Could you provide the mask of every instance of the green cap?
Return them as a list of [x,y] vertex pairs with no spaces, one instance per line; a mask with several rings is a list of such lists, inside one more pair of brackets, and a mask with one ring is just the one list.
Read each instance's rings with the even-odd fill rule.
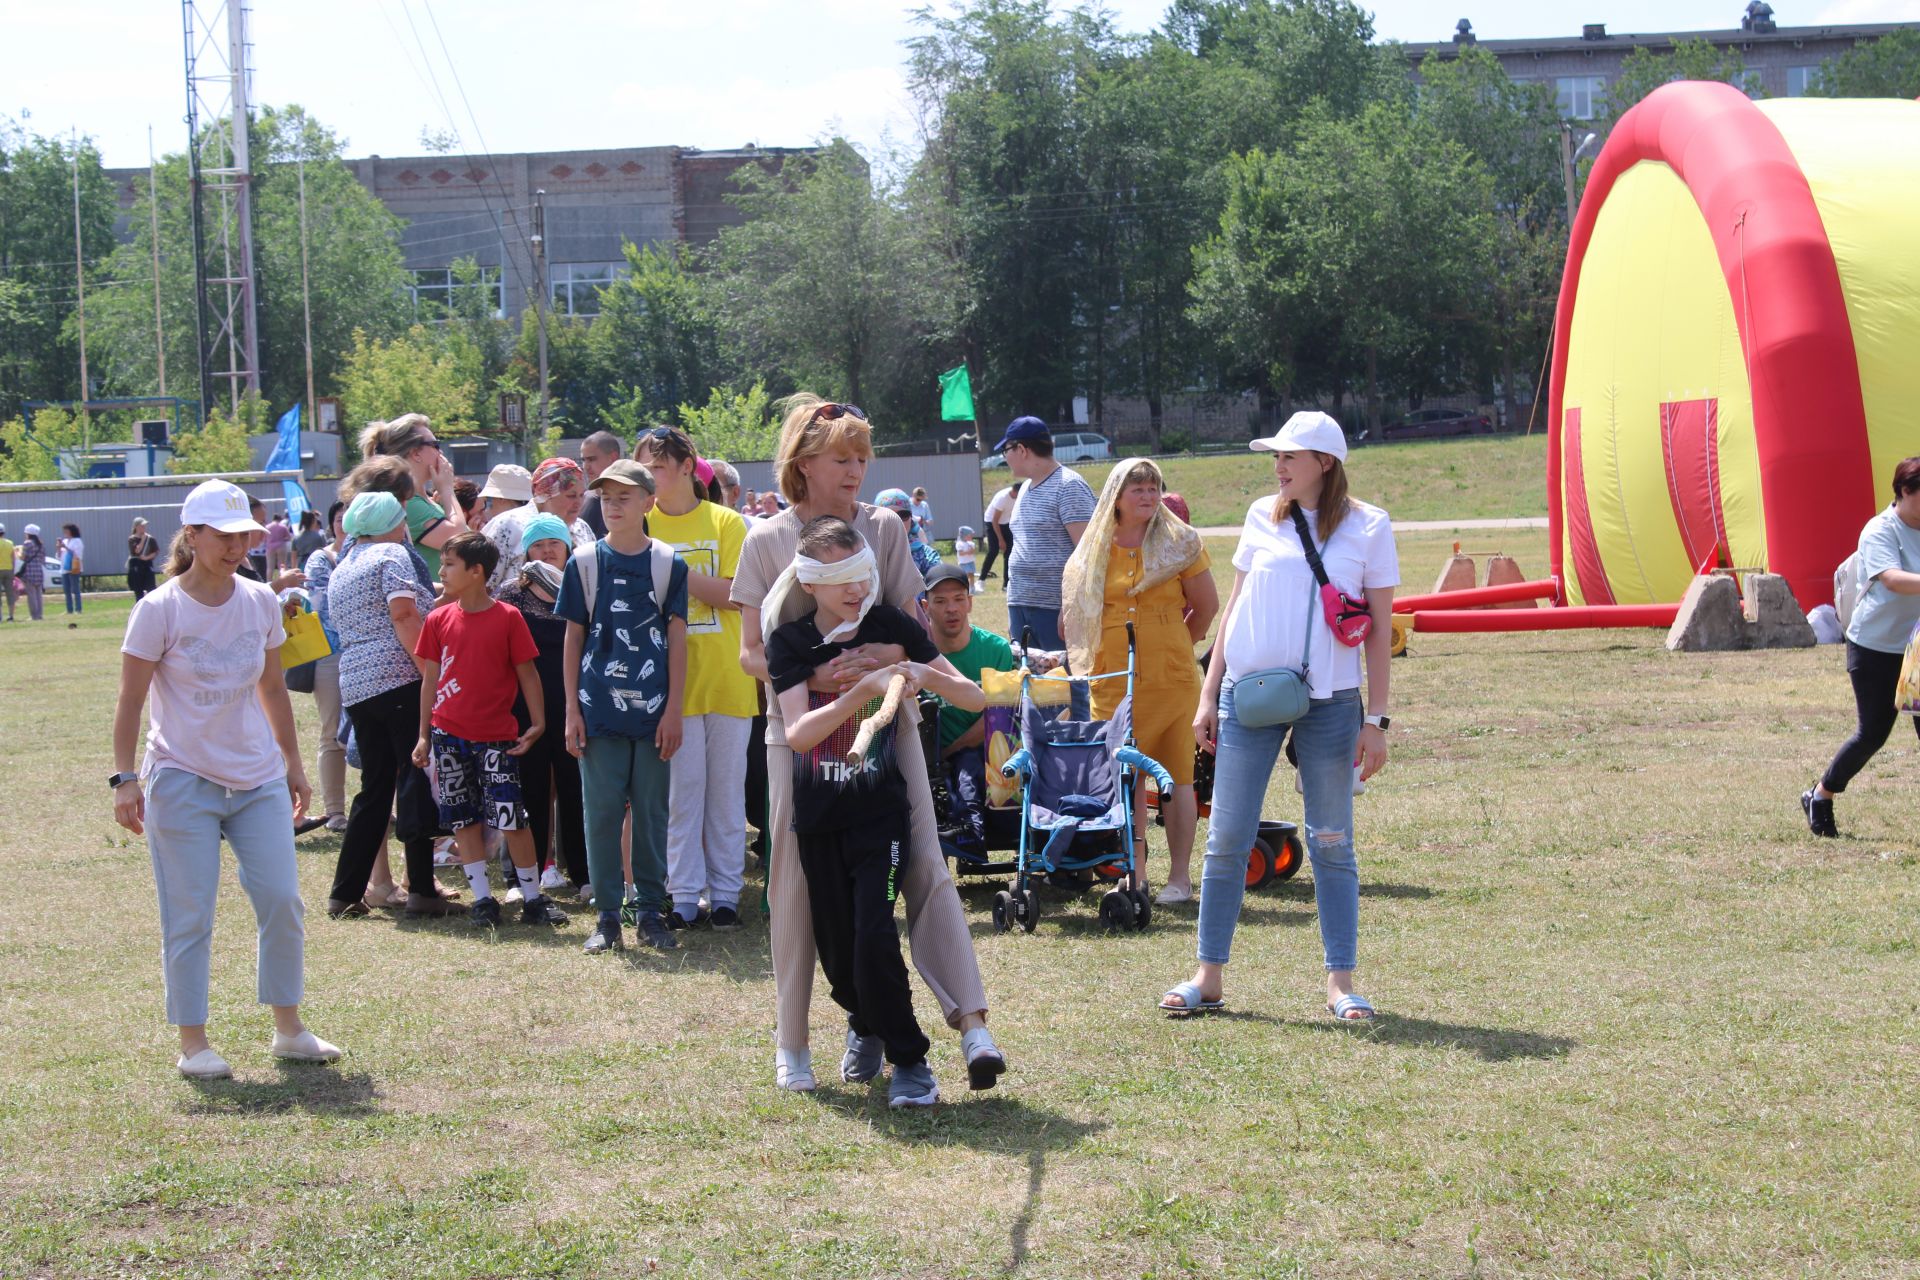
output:
[[598,488],[608,483],[618,483],[640,488],[651,494],[656,491],[655,481],[649,469],[639,462],[629,459],[619,459],[609,464],[601,474],[590,483],[589,488]]

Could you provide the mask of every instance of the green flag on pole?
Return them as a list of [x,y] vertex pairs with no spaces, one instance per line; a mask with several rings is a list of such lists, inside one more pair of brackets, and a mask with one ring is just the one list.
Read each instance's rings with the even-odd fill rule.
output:
[[943,421],[960,421],[973,422],[975,411],[968,368],[963,364],[940,374],[938,378],[941,389],[941,417]]

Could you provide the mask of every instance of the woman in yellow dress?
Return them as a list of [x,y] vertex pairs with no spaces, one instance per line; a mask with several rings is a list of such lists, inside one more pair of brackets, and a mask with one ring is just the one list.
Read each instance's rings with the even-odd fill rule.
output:
[[[1193,900],[1190,864],[1198,812],[1193,788],[1195,757],[1192,723],[1202,686],[1194,652],[1219,608],[1208,555],[1198,532],[1163,505],[1164,477],[1153,460],[1139,459],[1117,465],[1108,477],[1092,519],[1064,570],[1061,621],[1072,669],[1083,674],[1125,671],[1129,622],[1135,631],[1134,734],[1138,749],[1164,766],[1175,780],[1174,794],[1162,800],[1170,857],[1167,883],[1155,901],[1165,905]],[[1126,691],[1122,678],[1094,682],[1092,708],[1096,718],[1111,718]],[[1144,780],[1136,790],[1137,850],[1143,866],[1145,850]]]

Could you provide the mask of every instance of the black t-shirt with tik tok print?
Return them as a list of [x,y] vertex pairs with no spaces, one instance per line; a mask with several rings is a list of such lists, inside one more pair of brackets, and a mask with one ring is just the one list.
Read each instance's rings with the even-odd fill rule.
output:
[[[794,830],[801,835],[844,830],[908,810],[907,788],[895,754],[895,723],[876,734],[862,764],[848,765],[845,760],[862,720],[877,710],[882,699],[874,698],[807,753],[794,752]],[[848,650],[868,644],[900,644],[911,662],[930,663],[940,654],[920,624],[897,608],[878,603],[870,610],[851,639],[826,643],[812,614],[775,629],[765,646],[769,673],[776,694],[806,683],[814,671]],[[809,709],[833,702],[836,695],[809,690]]]

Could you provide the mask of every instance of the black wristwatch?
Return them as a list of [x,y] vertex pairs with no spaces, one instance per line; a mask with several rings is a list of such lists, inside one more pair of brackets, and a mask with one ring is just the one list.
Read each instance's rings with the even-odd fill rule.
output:
[[139,775],[135,772],[115,772],[109,776],[107,781],[110,788],[116,790],[119,786],[129,782],[137,782]]
[[1365,717],[1365,723],[1380,729],[1384,732],[1390,728],[1391,717],[1384,715],[1369,715]]

